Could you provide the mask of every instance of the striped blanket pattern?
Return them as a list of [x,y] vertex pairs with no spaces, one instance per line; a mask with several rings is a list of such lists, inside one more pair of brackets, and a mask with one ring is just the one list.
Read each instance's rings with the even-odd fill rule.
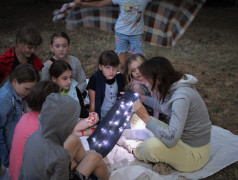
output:
[[[144,20],[145,24],[144,29],[144,41],[152,45],[166,47],[173,47],[184,33],[195,17],[205,2],[205,0],[153,0],[146,8],[144,14]],[[74,7],[69,11],[66,9],[64,13],[64,20],[67,29],[71,29],[75,28],[79,26],[87,27],[91,27],[106,31],[114,31],[114,26],[120,12],[119,7],[114,5],[99,7]]]

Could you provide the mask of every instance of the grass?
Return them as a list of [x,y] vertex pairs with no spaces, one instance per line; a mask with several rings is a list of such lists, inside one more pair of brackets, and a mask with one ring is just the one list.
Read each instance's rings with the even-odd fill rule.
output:
[[[145,44],[144,48],[145,56],[149,58],[156,56],[163,56],[169,59],[176,68],[184,72],[189,73],[197,77],[199,81],[197,88],[204,100],[208,108],[211,120],[213,124],[229,130],[234,134],[238,134],[238,90],[238,13],[237,8],[218,8],[204,7],[179,41],[175,47],[171,48],[166,48],[151,46]],[[41,32],[44,41],[38,52],[38,56],[45,61],[52,55],[49,46],[50,36],[57,31],[65,31],[63,23],[57,23],[53,24],[51,20],[53,10],[60,7],[61,3],[35,4],[30,1],[17,1],[14,6],[14,2],[1,2],[6,6],[0,5],[0,54],[2,54],[10,47],[14,45],[16,30],[23,25],[29,23],[35,24]],[[93,29],[80,27],[71,31],[66,31],[69,35],[71,39],[71,54],[79,58],[88,77],[97,70],[97,60],[102,51],[109,49],[114,49],[113,32],[105,32]],[[238,163],[234,163],[217,173],[205,179],[207,180],[220,179],[238,179]]]

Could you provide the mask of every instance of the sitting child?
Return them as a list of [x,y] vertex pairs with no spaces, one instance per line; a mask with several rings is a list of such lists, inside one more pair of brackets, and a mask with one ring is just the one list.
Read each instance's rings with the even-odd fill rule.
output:
[[35,52],[37,48],[42,42],[42,38],[37,28],[29,25],[25,26],[23,26],[16,34],[16,36],[15,47],[13,47],[8,50],[2,55],[0,57],[0,84],[3,83],[7,76],[20,64],[28,63],[33,65],[36,69],[36,70],[40,72],[43,67],[43,65],[42,60],[37,57],[34,53]]
[[17,124],[14,133],[10,155],[9,171],[11,176],[13,180],[18,180],[18,179],[20,168],[22,164],[24,148],[25,148],[25,144],[28,138],[31,134],[39,129],[39,117],[42,106],[47,96],[51,93],[59,93],[60,89],[58,85],[55,83],[51,81],[40,81],[33,86],[26,99],[28,107],[30,108],[31,112],[29,112],[23,115]]
[[[77,178],[85,180],[93,173],[97,177],[103,180],[109,180],[109,171],[101,155],[92,150],[86,152],[79,138],[73,133],[72,134],[74,128],[77,123],[80,112],[80,107],[79,103],[71,98],[71,97],[56,93],[51,93],[46,99],[42,107],[41,115],[39,119],[40,123],[40,129],[31,135],[26,142],[22,165],[20,171],[19,180],[26,179],[51,179],[64,180]],[[76,163],[76,166],[71,166],[72,162]]]
[[95,129],[94,125],[98,123],[99,119],[97,113],[90,113],[90,115],[86,106],[85,106],[83,98],[81,93],[78,88],[77,84],[79,84],[73,79],[72,78],[72,69],[70,65],[65,61],[61,60],[56,60],[51,66],[49,71],[50,75],[52,81],[56,83],[60,86],[60,90],[61,94],[70,96],[71,97],[76,100],[80,103],[81,109],[79,124],[77,125],[76,130],[78,136],[88,136],[93,133]]

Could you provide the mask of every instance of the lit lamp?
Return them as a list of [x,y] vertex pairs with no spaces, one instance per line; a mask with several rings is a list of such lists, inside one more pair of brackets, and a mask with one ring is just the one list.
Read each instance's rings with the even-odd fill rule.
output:
[[134,103],[140,96],[139,94],[134,92],[130,90],[127,90],[120,98],[111,109],[108,113],[100,122],[93,134],[89,136],[88,141],[90,148],[101,154],[104,157],[111,151],[119,139],[128,123],[129,123],[131,117],[133,113],[133,109],[132,108]]

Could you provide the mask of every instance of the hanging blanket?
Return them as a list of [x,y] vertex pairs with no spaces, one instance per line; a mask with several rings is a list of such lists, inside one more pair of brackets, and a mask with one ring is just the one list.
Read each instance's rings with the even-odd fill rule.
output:
[[[144,32],[144,41],[152,45],[160,46],[165,47],[173,47],[181,36],[182,36],[197,14],[198,12],[205,2],[205,0],[152,0],[152,3],[148,4],[147,8],[145,9],[144,16],[145,23]],[[119,7],[114,5],[101,7],[97,8],[93,7],[80,7],[70,6],[70,3],[63,5],[61,9],[54,12],[54,16],[53,21],[64,20],[67,29],[71,29],[79,26],[96,28],[107,31],[113,31],[117,18],[119,14]]]

